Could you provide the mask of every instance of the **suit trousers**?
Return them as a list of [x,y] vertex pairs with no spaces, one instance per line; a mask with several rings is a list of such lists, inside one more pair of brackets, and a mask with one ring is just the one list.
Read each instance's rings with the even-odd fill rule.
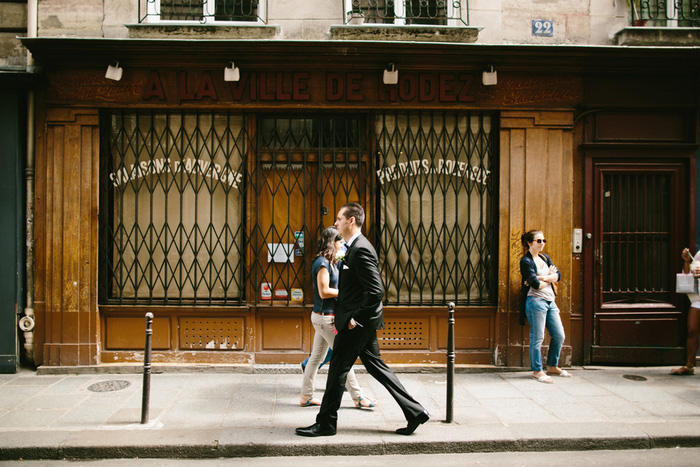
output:
[[343,391],[347,376],[355,361],[359,357],[369,374],[382,384],[396,401],[403,412],[406,419],[411,421],[425,410],[406,390],[393,372],[381,358],[375,330],[358,326],[351,330],[347,329],[340,330],[335,339],[334,345],[327,377],[327,383],[320,410],[316,420],[320,425],[337,427],[338,411],[342,401]]

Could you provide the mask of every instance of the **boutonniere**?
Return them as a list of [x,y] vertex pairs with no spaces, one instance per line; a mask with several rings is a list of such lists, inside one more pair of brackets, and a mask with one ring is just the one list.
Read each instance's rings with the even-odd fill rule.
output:
[[337,260],[339,264],[346,264],[345,259],[347,251],[347,245],[343,244],[342,248],[337,251],[336,254],[336,260]]

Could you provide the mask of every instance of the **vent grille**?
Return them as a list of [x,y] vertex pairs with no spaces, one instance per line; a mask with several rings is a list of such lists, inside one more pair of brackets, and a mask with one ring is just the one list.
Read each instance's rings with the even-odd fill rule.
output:
[[243,350],[244,346],[243,338],[244,320],[240,318],[210,319],[186,318],[180,320],[180,350],[187,350],[195,349],[200,350]]
[[428,349],[429,324],[427,319],[408,319],[404,320],[387,321],[385,324],[385,329],[378,334],[378,341],[381,349]]

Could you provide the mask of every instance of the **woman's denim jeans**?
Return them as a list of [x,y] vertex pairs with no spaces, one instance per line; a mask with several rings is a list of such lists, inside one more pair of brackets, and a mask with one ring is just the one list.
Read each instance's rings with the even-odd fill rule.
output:
[[547,359],[547,365],[553,367],[558,366],[558,362],[561,350],[565,337],[563,326],[560,317],[560,312],[554,300],[550,302],[534,297],[528,296],[526,300],[526,314],[530,327],[530,352],[531,370],[535,372],[543,370],[541,350],[541,346],[544,339],[545,326],[551,337]]

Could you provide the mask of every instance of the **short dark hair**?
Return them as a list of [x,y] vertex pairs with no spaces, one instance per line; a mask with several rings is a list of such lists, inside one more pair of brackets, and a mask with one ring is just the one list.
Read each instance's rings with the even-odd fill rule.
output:
[[340,209],[344,211],[344,216],[348,219],[354,216],[356,225],[361,228],[364,224],[365,216],[364,210],[360,204],[354,203],[347,203]]

